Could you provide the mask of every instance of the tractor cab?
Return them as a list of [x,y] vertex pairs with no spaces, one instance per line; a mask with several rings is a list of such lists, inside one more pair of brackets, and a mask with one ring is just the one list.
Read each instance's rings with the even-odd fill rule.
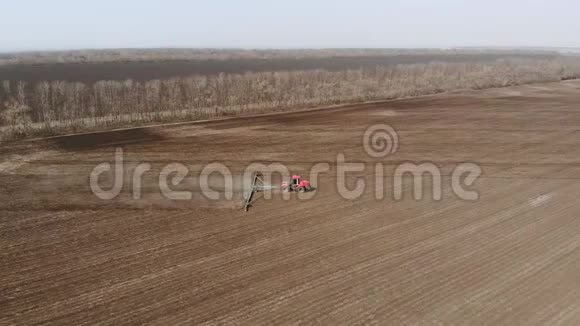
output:
[[311,189],[310,182],[302,179],[299,175],[294,175],[289,183],[287,182],[283,182],[281,186],[281,190],[288,192],[301,192],[310,191]]
[[301,177],[297,175],[294,175],[292,178],[291,185],[296,186],[300,185],[301,181]]

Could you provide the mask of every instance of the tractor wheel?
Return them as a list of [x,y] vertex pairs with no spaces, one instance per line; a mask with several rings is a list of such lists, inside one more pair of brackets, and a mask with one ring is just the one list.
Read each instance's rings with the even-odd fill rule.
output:
[[303,187],[300,187],[299,190],[299,192],[303,193],[307,190]]

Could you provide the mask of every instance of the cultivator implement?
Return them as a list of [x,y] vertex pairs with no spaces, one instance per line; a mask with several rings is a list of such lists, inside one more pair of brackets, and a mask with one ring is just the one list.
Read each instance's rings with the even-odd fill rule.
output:
[[273,186],[265,183],[263,179],[263,175],[258,172],[253,174],[251,181],[251,186],[248,193],[245,198],[246,200],[244,206],[244,208],[247,212],[252,205],[252,204],[256,199],[256,193],[267,191],[277,190],[281,190],[285,192],[305,192],[313,190],[308,180],[302,180],[300,176],[296,175],[293,176],[290,182],[284,182],[279,186]]
[[250,187],[248,195],[246,196],[246,200],[244,206],[245,211],[248,211],[252,204],[256,199],[255,197],[258,192],[268,191],[275,190],[280,188],[275,186],[269,185],[264,183],[263,176],[261,173],[254,173],[252,177],[251,187]]

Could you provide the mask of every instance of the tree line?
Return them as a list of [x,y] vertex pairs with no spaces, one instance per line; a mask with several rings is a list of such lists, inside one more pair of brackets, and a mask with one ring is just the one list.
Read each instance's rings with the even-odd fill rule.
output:
[[24,82],[4,81],[0,84],[0,133],[5,140],[36,135],[52,135],[78,131],[99,130],[163,122],[208,119],[226,116],[240,115],[367,101],[392,99],[464,89],[480,89],[532,83],[557,81],[580,77],[580,59],[564,61],[556,60],[539,61],[535,60],[504,61],[492,63],[440,63],[386,66],[378,66],[372,69],[357,69],[332,72],[322,70],[282,72],[268,72],[237,74],[224,74],[213,76],[196,76],[139,82],[130,80],[122,81],[100,81],[90,85],[77,82],[58,81],[29,84]]

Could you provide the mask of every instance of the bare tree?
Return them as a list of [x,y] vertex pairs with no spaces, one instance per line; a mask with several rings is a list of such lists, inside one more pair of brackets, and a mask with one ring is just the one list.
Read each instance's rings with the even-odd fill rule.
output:
[[0,108],[3,123],[10,125],[10,137],[21,137],[32,133],[41,134],[63,133],[73,130],[102,129],[164,121],[207,119],[227,115],[236,115],[371,100],[391,99],[419,95],[433,94],[460,89],[478,89],[541,82],[547,82],[580,77],[580,59],[564,61],[507,61],[484,64],[460,64],[442,63],[390,66],[379,66],[372,69],[355,69],[333,72],[323,70],[234,74],[223,74],[216,76],[195,76],[143,82],[127,81],[100,81],[91,85],[73,82],[42,82],[33,87],[27,88],[25,83],[17,82],[13,93],[10,82],[2,82],[4,106]]

